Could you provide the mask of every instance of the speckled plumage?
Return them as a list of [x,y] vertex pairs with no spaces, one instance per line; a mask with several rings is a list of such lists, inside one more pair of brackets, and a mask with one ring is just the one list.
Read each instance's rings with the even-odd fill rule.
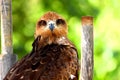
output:
[[[78,80],[78,77],[79,65],[77,51],[73,44],[68,40],[66,36],[67,34],[67,25],[65,21],[59,22],[60,23],[59,25],[56,21],[57,19],[64,20],[63,18],[62,18],[57,14],[53,12],[49,12],[47,13],[41,17],[39,21],[37,22],[36,27],[35,35],[35,39],[33,43],[33,48],[30,54],[29,54],[24,57],[13,66],[4,79],[5,80]],[[51,32],[48,28],[44,29],[47,25],[39,24],[38,24],[41,20],[45,20],[47,24],[48,23],[50,19],[51,22],[51,20],[56,22],[55,25],[56,26],[54,30],[52,31]]]

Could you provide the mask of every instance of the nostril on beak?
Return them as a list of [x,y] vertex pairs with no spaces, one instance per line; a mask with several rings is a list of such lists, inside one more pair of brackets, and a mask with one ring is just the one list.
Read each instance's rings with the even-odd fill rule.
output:
[[54,24],[50,24],[49,27],[52,32],[54,28]]

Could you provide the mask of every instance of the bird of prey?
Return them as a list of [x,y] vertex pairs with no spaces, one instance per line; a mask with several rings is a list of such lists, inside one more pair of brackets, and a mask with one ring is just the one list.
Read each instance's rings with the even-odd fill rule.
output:
[[15,63],[15,64],[9,71],[5,77],[4,80],[78,80],[79,64],[77,51],[75,47],[67,37],[68,27],[66,22],[61,16],[54,12],[50,12],[52,11],[45,13],[38,21],[36,24],[35,35],[35,39],[32,45],[33,47],[31,53],[22,58],[21,60]]

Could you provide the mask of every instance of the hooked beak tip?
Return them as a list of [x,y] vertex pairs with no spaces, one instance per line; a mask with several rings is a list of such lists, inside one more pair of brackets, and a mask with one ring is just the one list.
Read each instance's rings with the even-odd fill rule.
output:
[[49,27],[50,30],[53,31],[55,27],[54,28],[54,24],[50,24]]

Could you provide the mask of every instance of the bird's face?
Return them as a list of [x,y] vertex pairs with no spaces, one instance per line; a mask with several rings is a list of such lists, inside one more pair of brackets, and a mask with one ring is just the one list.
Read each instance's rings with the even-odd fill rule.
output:
[[66,21],[57,14],[53,12],[49,12],[45,14],[44,14],[37,23],[36,26],[35,37],[40,36],[44,39],[48,40],[49,43],[51,43],[55,41],[57,39],[62,37],[66,37],[67,33],[68,29],[67,31],[67,26]]

